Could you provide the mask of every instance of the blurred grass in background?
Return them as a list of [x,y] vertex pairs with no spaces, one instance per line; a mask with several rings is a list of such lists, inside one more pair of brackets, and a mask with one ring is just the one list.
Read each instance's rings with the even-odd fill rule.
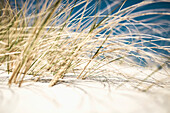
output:
[[[170,43],[169,37],[170,29],[169,31],[170,2],[167,0],[145,0],[141,1],[119,0],[112,1],[92,0],[29,0],[26,1],[22,0],[15,0],[11,1],[5,0],[0,2],[0,65],[6,66],[5,70],[12,73],[9,80],[9,86],[13,83],[19,84],[21,86],[25,76],[29,74],[34,76],[35,81],[44,76],[53,75],[53,78],[50,83],[52,87],[58,80],[62,78],[68,73],[73,73],[79,78],[84,79],[90,76],[102,75],[104,76],[111,72],[117,74],[111,74],[116,77],[118,73],[122,76],[121,72],[117,72],[114,66],[118,66],[138,67],[151,70],[153,71],[142,80],[145,81],[160,70],[165,68],[166,71],[168,68],[170,57],[169,47]],[[166,76],[169,77],[169,73],[167,72]],[[108,68],[107,66],[112,66],[112,68]],[[123,76],[128,78],[128,75]]]

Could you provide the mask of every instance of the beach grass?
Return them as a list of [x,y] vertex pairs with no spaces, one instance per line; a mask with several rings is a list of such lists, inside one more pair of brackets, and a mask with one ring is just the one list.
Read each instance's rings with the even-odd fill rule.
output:
[[[126,6],[128,0],[119,0],[112,2],[103,2],[107,4],[105,8],[101,8],[103,1],[87,0],[36,0],[18,1],[16,0],[12,2],[6,0],[1,2],[0,7],[0,65],[6,67],[3,69],[12,74],[9,79],[8,85],[10,86],[14,83],[21,86],[26,76],[33,75],[32,79],[36,81],[45,76],[52,76],[49,86],[55,85],[59,80],[64,78],[67,73],[72,73],[79,79],[85,79],[92,76],[99,76],[101,75],[107,77],[108,75],[125,77],[125,78],[130,80],[134,79],[138,81],[136,87],[140,86],[146,81],[150,79],[155,81],[145,89],[147,90],[155,84],[169,77],[169,64],[170,60],[169,45],[169,25],[170,21],[167,19],[170,15],[170,8],[159,5],[164,3],[170,4],[167,0],[146,0]],[[124,68],[125,67],[132,67],[150,71],[142,79],[119,71],[115,66]],[[157,73],[164,78],[159,79],[153,76]],[[165,70],[165,73],[161,75],[158,71]],[[142,73],[139,70],[138,73]]]

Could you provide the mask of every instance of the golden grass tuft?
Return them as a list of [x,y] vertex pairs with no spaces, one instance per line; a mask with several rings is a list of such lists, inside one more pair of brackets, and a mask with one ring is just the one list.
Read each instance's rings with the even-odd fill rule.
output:
[[[102,75],[106,76],[112,72],[114,77],[119,74],[127,79],[138,79],[138,85],[135,87],[139,86],[150,78],[154,78],[153,75],[162,69],[169,70],[167,66],[169,62],[169,45],[160,45],[154,42],[163,41],[168,43],[169,39],[165,34],[168,34],[169,30],[165,25],[170,23],[169,20],[161,19],[164,15],[169,16],[170,14],[170,9],[161,7],[157,9],[151,8],[146,8],[151,5],[165,2],[170,3],[166,0],[148,1],[143,1],[127,7],[124,7],[128,0],[120,1],[116,1],[109,5],[104,9],[100,9],[101,5],[101,0],[97,1],[91,0],[41,0],[40,2],[28,0],[25,2],[17,2],[17,0],[13,3],[12,3],[7,0],[1,3],[0,10],[0,65],[5,65],[8,72],[13,72],[9,79],[8,85],[11,86],[12,83],[19,84],[19,87],[23,83],[25,76],[33,75],[35,81],[44,76],[53,76],[53,79],[50,81],[49,86],[53,86],[58,80],[63,78],[68,73],[73,73],[79,78],[84,79],[90,76]],[[145,68],[151,70],[152,72],[142,79],[139,79],[134,76],[130,76],[127,74],[123,74],[113,67],[117,65],[122,66]],[[158,66],[152,70],[153,65]],[[162,53],[156,50],[166,51]],[[170,77],[169,76],[167,71],[166,77]],[[154,80],[158,82],[162,80]],[[160,21],[155,21],[157,19]]]

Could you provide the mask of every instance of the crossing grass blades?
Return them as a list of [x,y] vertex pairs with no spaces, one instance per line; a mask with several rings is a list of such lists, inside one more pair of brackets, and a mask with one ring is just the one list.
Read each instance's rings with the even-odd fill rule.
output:
[[[152,78],[155,80],[154,83],[147,86],[147,90],[153,86],[156,83],[162,81],[153,77],[153,76],[161,70],[169,70],[168,64],[170,59],[169,55],[169,30],[168,26],[170,22],[167,18],[170,16],[170,8],[159,5],[164,3],[169,4],[168,0],[145,0],[141,2],[137,2],[128,6],[129,0],[101,1],[103,0],[30,0],[20,1],[16,0],[12,2],[8,0],[5,0],[0,2],[0,65],[6,67],[5,69],[8,73],[12,73],[7,84],[10,86],[14,83],[21,86],[26,76],[32,76],[35,81],[39,80],[45,76],[51,76],[53,77],[49,83],[49,87],[55,85],[59,80],[64,78],[66,74],[73,73],[79,79],[85,79],[89,77],[99,76],[103,76],[107,77],[108,75],[124,77],[129,80],[134,80],[138,81],[136,87],[140,86],[148,80]],[[131,76],[120,72],[115,66],[120,66],[135,67],[145,69],[151,71],[143,79],[139,79],[135,76]],[[106,4],[106,8],[102,8],[102,4]],[[169,78],[168,71],[165,76]]]

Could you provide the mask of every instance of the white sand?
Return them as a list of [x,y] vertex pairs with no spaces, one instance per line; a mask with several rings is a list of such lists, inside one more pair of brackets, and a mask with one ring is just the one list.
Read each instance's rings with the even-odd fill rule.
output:
[[1,70],[0,77],[0,113],[170,113],[170,90],[169,85],[166,85],[166,89],[155,85],[152,89],[147,92],[142,92],[132,87],[133,83],[129,82],[123,84],[123,87],[118,88],[117,85],[120,81],[113,80],[112,79],[113,83],[102,82],[89,80],[77,80],[73,78],[69,79],[65,79],[67,80],[58,84],[53,87],[48,87],[48,83],[42,83],[46,80],[42,80],[36,83],[32,82],[25,83],[20,89],[14,85],[10,88],[6,85],[7,83],[7,79],[8,75]]

